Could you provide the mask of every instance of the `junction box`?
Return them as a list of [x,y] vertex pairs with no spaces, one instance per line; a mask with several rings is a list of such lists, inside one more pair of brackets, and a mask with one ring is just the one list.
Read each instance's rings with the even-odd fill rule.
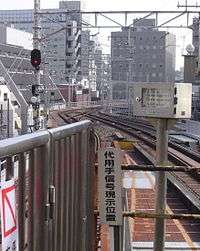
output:
[[140,83],[134,83],[133,92],[133,111],[134,115],[139,116],[145,117],[160,118],[172,118],[176,119],[183,118],[191,118],[192,90],[192,84],[188,83]]

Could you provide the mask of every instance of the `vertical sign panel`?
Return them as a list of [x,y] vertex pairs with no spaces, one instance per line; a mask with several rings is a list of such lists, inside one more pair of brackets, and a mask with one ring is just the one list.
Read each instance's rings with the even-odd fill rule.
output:
[[18,235],[17,226],[16,211],[16,207],[15,192],[16,188],[14,183],[14,179],[9,181],[5,181],[1,182],[0,201],[1,221],[2,244],[2,251],[9,251],[7,250],[17,251],[18,249]]
[[122,181],[121,158],[121,151],[117,149],[109,147],[109,148],[100,149],[98,158],[99,164],[99,185],[100,207],[100,215],[101,223],[111,225],[122,225]]

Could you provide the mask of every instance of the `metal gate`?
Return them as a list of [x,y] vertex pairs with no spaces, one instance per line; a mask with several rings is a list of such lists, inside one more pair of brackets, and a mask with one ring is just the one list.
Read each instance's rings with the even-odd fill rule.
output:
[[6,171],[6,179],[15,178],[17,189],[16,195],[19,233],[19,250],[42,251],[46,250],[55,251],[89,251],[94,250],[94,242],[95,238],[94,221],[93,200],[94,154],[94,140],[90,129],[91,122],[87,120],[49,130],[38,132],[0,141],[0,151],[1,169]]

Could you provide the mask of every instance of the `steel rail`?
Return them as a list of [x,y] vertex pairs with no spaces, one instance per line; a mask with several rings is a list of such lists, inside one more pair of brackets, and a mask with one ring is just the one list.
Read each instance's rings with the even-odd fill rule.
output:
[[[179,151],[185,155],[200,163],[200,154],[197,153],[192,151],[191,150],[177,144],[173,142],[169,141],[169,146],[178,151]],[[156,138],[155,134],[148,131],[144,128],[151,128],[150,126],[144,125],[138,122],[139,123],[135,122],[133,123],[139,124],[137,128],[137,126],[128,124],[121,121],[120,120],[120,124],[129,128],[140,131],[156,140]],[[112,122],[116,122],[114,121],[115,119],[118,124],[119,122],[119,121],[116,117],[107,115],[103,115],[105,116],[109,119],[112,119]],[[152,129],[153,131],[153,126]]]

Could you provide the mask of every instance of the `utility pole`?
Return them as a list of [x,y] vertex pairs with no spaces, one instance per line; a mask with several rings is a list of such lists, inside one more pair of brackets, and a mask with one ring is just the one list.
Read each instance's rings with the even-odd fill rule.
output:
[[[40,0],[34,0],[34,11],[33,16],[34,16],[33,35],[33,49],[40,50],[40,41],[39,43],[40,35],[40,30],[39,21],[40,19],[38,13],[40,9]],[[36,98],[32,100],[35,102],[32,102],[33,109],[33,113],[34,129],[35,131],[40,129],[40,96],[38,95],[33,97]],[[35,80],[35,84],[39,90],[40,86],[40,67],[38,66],[34,69]]]

